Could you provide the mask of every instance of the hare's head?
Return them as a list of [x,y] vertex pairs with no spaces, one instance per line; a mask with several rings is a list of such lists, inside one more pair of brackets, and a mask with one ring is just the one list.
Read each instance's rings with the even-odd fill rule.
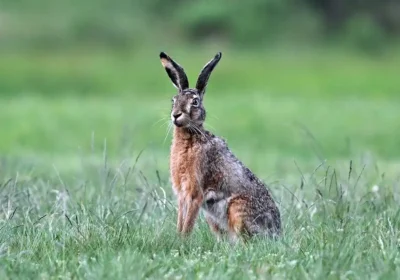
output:
[[210,74],[221,58],[221,52],[217,53],[215,57],[204,66],[198,78],[195,88],[189,88],[189,83],[186,75],[184,69],[165,53],[161,51],[160,56],[161,62],[164,67],[174,86],[178,89],[178,93],[171,99],[173,103],[171,113],[171,118],[174,124],[178,127],[184,127],[188,128],[195,127],[201,127],[205,119],[206,113],[203,103],[203,99]]

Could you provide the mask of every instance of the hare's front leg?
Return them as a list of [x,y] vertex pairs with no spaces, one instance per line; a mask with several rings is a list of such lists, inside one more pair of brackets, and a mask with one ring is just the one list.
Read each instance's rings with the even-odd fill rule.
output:
[[182,235],[187,235],[192,231],[197,217],[201,206],[203,201],[203,195],[198,192],[194,192],[196,193],[188,194],[187,196],[185,205],[187,209],[186,214],[184,218],[184,222],[182,230]]
[[177,229],[178,233],[181,233],[182,231],[185,218],[186,214],[185,208],[186,208],[184,204],[185,200],[183,196],[182,195],[178,195],[178,210],[177,225]]

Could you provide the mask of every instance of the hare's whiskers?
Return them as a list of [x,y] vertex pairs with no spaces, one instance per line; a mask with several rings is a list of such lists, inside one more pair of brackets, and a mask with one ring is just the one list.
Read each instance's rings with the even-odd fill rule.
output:
[[216,130],[215,127],[214,127],[208,123],[204,125],[207,126],[211,128],[212,130]]
[[160,126],[161,127],[165,126],[170,124],[172,122],[168,119],[164,121]]
[[165,117],[163,117],[157,121],[153,124],[151,125],[154,126],[161,122],[166,120],[167,119],[166,115]]
[[169,123],[168,127],[167,128],[167,132],[163,142],[163,146],[164,145],[167,138],[168,137],[172,127],[172,123]]
[[216,120],[220,120],[216,115],[208,113],[209,117],[210,117]]
[[207,138],[204,132],[193,123],[190,123],[190,124],[189,128],[193,128],[195,132],[196,131],[197,132],[206,139],[207,139]]

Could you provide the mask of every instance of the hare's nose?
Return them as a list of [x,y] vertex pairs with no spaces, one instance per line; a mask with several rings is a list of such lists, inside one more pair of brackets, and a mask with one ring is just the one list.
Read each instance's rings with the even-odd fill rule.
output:
[[173,115],[174,119],[178,119],[182,114],[181,112],[177,113],[174,113]]

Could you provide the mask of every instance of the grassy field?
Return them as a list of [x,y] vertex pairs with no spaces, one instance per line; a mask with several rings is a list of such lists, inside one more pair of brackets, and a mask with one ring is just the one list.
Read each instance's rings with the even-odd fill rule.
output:
[[[389,53],[373,58],[340,51],[301,50],[259,51],[252,53],[226,52],[211,78],[205,102],[208,111],[207,128],[226,139],[236,155],[269,185],[280,207],[285,232],[279,241],[255,240],[245,246],[215,241],[201,216],[191,238],[180,240],[175,233],[176,208],[168,177],[168,155],[171,136],[166,131],[173,88],[158,60],[158,49],[118,54],[102,51],[77,51],[53,53],[0,53],[0,118],[1,122],[0,153],[0,279],[160,279],[398,279],[400,275],[399,235],[400,171],[400,84],[399,73],[400,53]],[[165,50],[186,68],[192,83],[200,69],[216,51]]]

